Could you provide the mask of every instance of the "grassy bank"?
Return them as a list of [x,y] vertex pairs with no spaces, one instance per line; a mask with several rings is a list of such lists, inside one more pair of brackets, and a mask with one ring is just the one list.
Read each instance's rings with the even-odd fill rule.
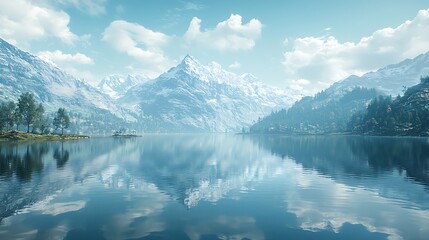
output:
[[44,134],[28,133],[20,131],[10,131],[6,132],[0,133],[0,140],[53,140],[69,140],[84,139],[89,138],[89,136],[72,134],[66,134],[62,135],[56,134]]

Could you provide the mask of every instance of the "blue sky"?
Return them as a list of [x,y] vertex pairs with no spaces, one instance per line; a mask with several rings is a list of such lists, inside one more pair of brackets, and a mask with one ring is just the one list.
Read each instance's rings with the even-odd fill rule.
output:
[[188,53],[204,64],[215,61],[228,70],[237,73],[252,73],[265,83],[291,89],[305,95],[313,94],[327,87],[334,82],[353,74],[359,75],[422,53],[429,51],[429,0],[362,0],[358,1],[350,0],[294,0],[288,1],[226,0],[208,1],[161,0],[0,0],[0,37],[23,49],[54,63],[71,74],[95,84],[108,74],[143,74],[154,77],[178,63]]

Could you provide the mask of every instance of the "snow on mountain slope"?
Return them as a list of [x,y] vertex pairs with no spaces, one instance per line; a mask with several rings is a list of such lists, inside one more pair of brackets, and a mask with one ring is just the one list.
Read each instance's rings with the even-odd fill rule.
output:
[[115,75],[110,75],[103,78],[101,82],[98,84],[97,88],[102,92],[108,95],[113,99],[117,99],[125,95],[126,92],[131,88],[141,83],[143,83],[149,80],[149,77],[142,75],[125,75],[113,74]]
[[420,77],[429,75],[429,51],[428,53],[422,54],[413,59],[407,59],[399,63],[386,66],[374,72],[367,73],[359,77],[359,76],[352,75],[345,79],[335,83],[325,90],[318,94],[320,96],[308,102],[313,108],[318,108],[327,104],[332,101],[336,101],[346,94],[350,92],[357,87],[363,87],[369,89],[374,88],[381,94],[395,96],[403,94],[404,89],[415,85],[420,82]]
[[95,113],[111,113],[119,118],[130,120],[135,118],[126,111],[119,107],[106,95],[82,80],[79,80],[64,72],[51,64],[46,62],[35,56],[21,50],[8,43],[0,38],[0,99],[17,101],[18,98],[22,93],[29,92],[33,93],[37,101],[41,101],[48,112],[54,112],[60,107],[64,107],[70,111],[89,115]]
[[396,64],[389,65],[374,72],[370,72],[365,74],[360,77],[356,76],[351,76],[339,82],[335,83],[325,91],[329,94],[334,92],[338,93],[351,90],[352,88],[359,87],[374,88],[384,94],[394,96],[403,94],[404,87],[410,87],[420,83],[420,77],[429,75],[429,51],[428,53],[422,54],[412,59],[408,59]]
[[256,119],[265,115],[273,110],[290,106],[297,98],[280,89],[267,86],[260,82],[253,75],[245,74],[240,76],[226,71],[217,63],[212,63],[207,66],[202,65],[188,54],[178,66],[174,67],[154,80],[140,84],[130,89],[123,97],[118,99],[119,104],[138,113],[143,118],[147,128],[155,131],[207,131],[214,132],[235,131],[249,125]]

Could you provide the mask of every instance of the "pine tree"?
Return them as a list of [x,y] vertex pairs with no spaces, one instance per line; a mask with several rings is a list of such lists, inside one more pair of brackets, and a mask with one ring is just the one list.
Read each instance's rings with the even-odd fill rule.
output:
[[14,112],[13,119],[14,117],[14,121],[16,125],[16,130],[20,129],[19,128],[19,126],[22,122],[22,117],[19,111],[19,108],[17,107]]
[[37,117],[37,111],[38,107],[35,102],[34,95],[28,92],[21,95],[20,96],[18,100],[18,110],[21,117],[23,121],[27,126],[27,133],[31,132],[30,131],[30,125],[34,123]]
[[59,108],[53,121],[54,126],[61,129],[61,135],[63,135],[65,129],[69,128],[70,124],[70,119],[68,114],[65,108]]
[[13,101],[9,101],[6,105],[6,114],[5,114],[7,127],[10,128],[15,124],[15,117],[16,105]]
[[15,122],[15,118],[14,117],[16,105],[14,105],[16,104],[12,101],[9,102],[0,104],[0,132],[4,128],[8,129],[9,128],[13,126]]
[[44,121],[46,120],[43,115],[45,111],[43,106],[41,105],[43,104],[39,104],[36,109],[35,117],[33,125],[33,133],[37,128],[42,132],[40,133],[44,133],[47,124],[48,123]]

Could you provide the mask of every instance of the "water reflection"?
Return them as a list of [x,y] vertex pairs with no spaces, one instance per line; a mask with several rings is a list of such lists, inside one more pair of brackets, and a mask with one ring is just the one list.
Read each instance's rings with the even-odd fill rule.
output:
[[281,165],[281,161],[254,147],[250,140],[236,142],[235,138],[227,136],[212,135],[206,136],[176,136],[173,140],[168,136],[159,136],[152,139],[147,146],[139,146],[141,152],[138,167],[134,168],[133,175],[143,173],[146,179],[157,184],[159,188],[173,196],[190,208],[197,205],[200,200],[215,202],[232,190],[251,188],[251,184],[257,182],[270,173],[274,173]]
[[44,159],[49,151],[49,146],[45,143],[22,144],[14,143],[2,143],[0,146],[0,179],[2,183],[0,186],[1,199],[0,197],[0,221],[5,217],[9,216],[26,206],[40,200],[36,194],[28,195],[24,195],[36,191],[36,188],[22,188],[22,186],[29,185],[29,183],[32,179],[34,174],[40,175],[44,167]]
[[0,144],[0,176],[5,177],[11,177],[16,173],[17,178],[22,181],[26,181],[30,180],[33,172],[40,172],[44,168],[43,162],[43,158],[47,153],[49,149],[47,144],[30,144],[26,145],[14,144]]
[[425,138],[408,138],[374,137],[334,136],[306,136],[302,137],[296,136],[260,136],[256,137],[252,137],[253,141],[260,146],[283,158],[291,158],[295,160],[307,169],[316,170],[321,173],[331,177],[346,174],[363,177],[374,176],[393,170],[403,173],[410,178],[417,181],[426,186],[429,186],[429,140]]
[[64,150],[64,144],[62,141],[61,146],[61,148],[56,148],[54,151],[53,157],[56,161],[57,165],[57,168],[64,168],[65,165],[69,159],[69,152],[68,150]]
[[397,170],[402,173],[404,171],[409,178],[429,186],[429,140],[425,138],[395,138],[369,137],[363,141],[358,138],[349,138],[347,141],[351,151],[358,157],[364,160],[368,161],[368,163],[373,169],[382,171],[391,170]]
[[281,239],[288,237],[303,239],[363,238],[378,239],[410,237],[417,240],[429,232],[426,224],[429,220],[428,167],[428,142],[424,139],[367,138],[338,136],[320,137],[244,136],[219,135],[148,135],[141,138],[96,138],[84,141],[75,141],[20,144],[0,143],[0,182],[1,210],[0,239],[20,238],[113,239]]
[[428,139],[416,138],[386,138],[331,136],[292,137],[278,136],[260,136],[252,138],[255,143],[279,156],[292,159],[302,167],[289,172],[290,177],[286,184],[287,193],[284,200],[287,205],[287,211],[294,214],[297,218],[297,224],[303,229],[310,231],[331,231],[338,232],[349,224],[360,225],[372,232],[385,233],[391,239],[424,239],[425,234],[429,233],[427,226],[429,219],[429,199],[427,178],[429,173],[428,168]]
[[[4,142],[0,143],[0,224],[4,218],[14,214],[29,211],[33,206],[37,209],[47,207],[52,199],[60,192],[70,187],[79,180],[83,179],[88,176],[82,176],[74,169],[80,169],[85,159],[91,158],[94,154],[91,150],[91,145],[86,145],[84,140],[83,142]],[[65,168],[67,161],[74,155],[75,165],[70,168]],[[96,155],[103,153],[103,151],[97,151]]]

